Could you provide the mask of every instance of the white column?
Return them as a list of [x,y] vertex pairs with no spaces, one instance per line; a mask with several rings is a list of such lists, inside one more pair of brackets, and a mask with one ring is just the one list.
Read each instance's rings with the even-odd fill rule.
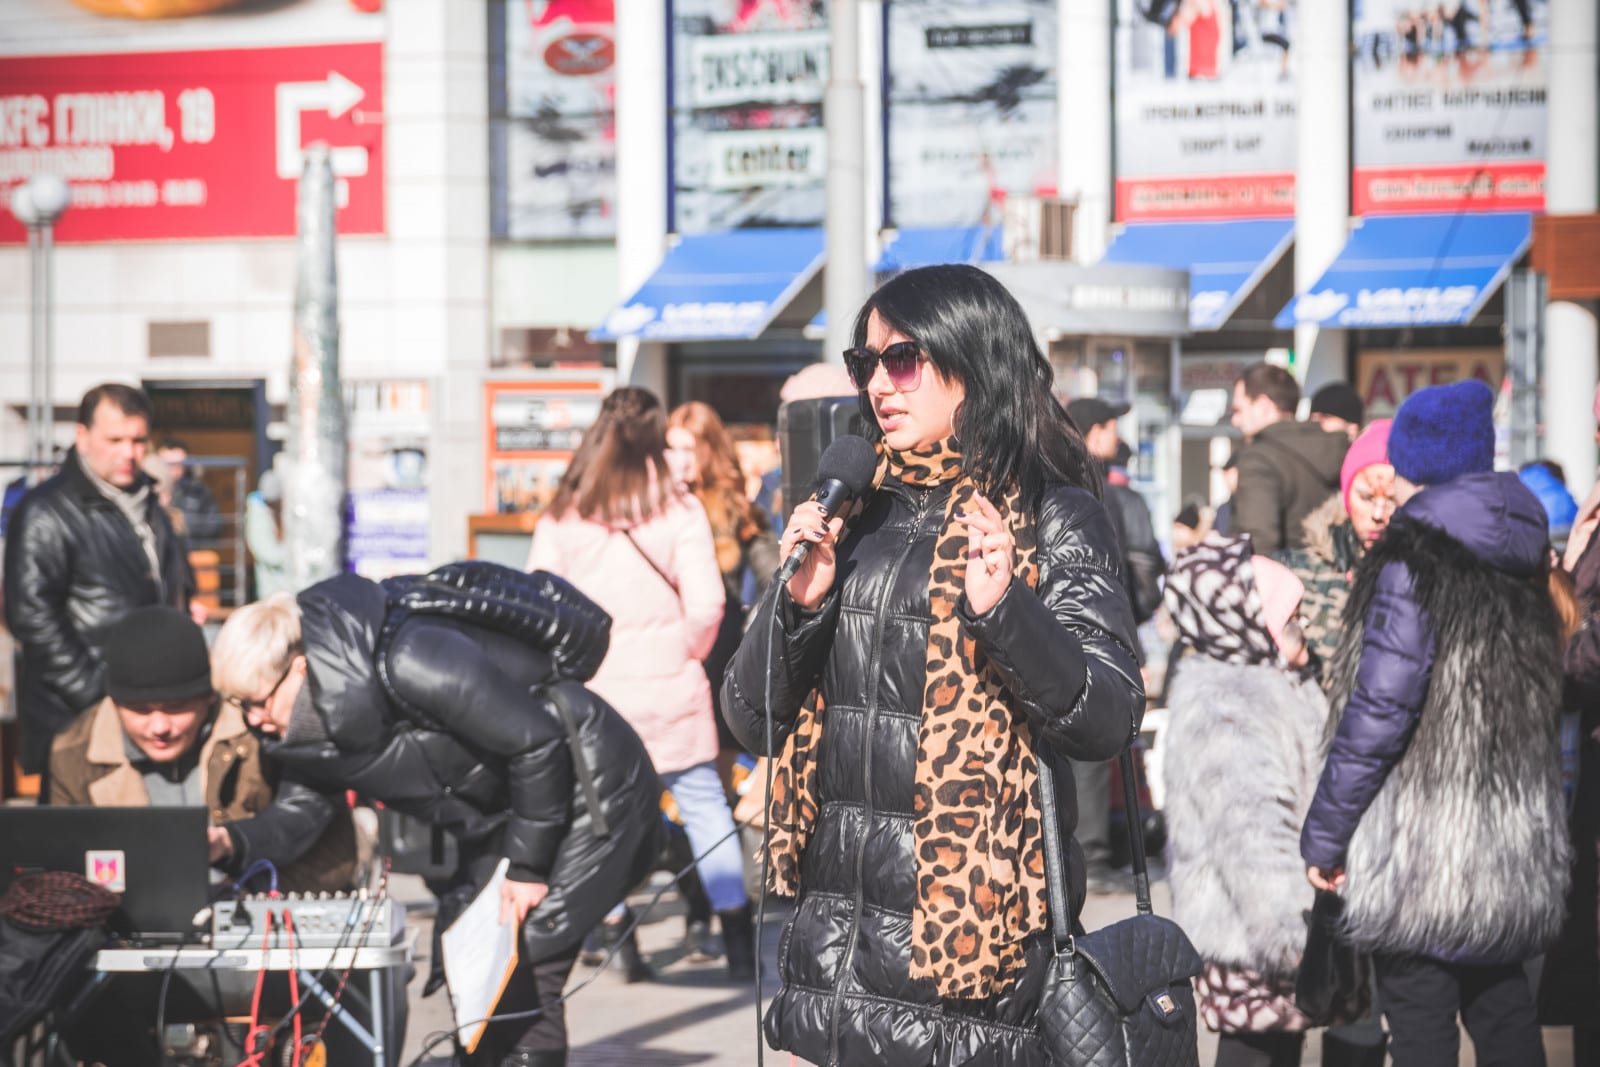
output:
[[1107,247],[1113,206],[1112,111],[1112,0],[1078,0],[1058,6],[1058,122],[1059,196],[1078,201],[1074,219],[1073,260],[1083,264],[1098,262]]
[[388,37],[385,52],[385,124],[391,305],[389,335],[397,365],[431,369],[435,388],[430,489],[430,552],[435,563],[466,556],[468,515],[485,510],[483,391],[492,328],[489,259],[487,41],[482,7],[453,0],[409,0],[386,6]]
[[823,359],[839,362],[844,349],[850,345],[854,314],[870,292],[865,250],[867,246],[866,181],[865,92],[860,73],[861,27],[860,6],[856,0],[833,0],[829,12],[830,43],[829,76],[824,112],[827,139],[826,250],[823,285],[828,326]]
[[[1296,93],[1297,150],[1294,265],[1296,293],[1308,291],[1335,258],[1346,240],[1349,203],[1350,146],[1348,137],[1349,61],[1349,8],[1344,2],[1300,3],[1298,10]],[[1295,329],[1295,349],[1300,377],[1308,393],[1324,383],[1347,379],[1345,331],[1302,324]]]
[[[1557,44],[1543,51],[1548,70],[1546,208],[1551,215],[1596,212],[1600,186],[1600,68],[1600,13],[1594,0],[1553,0],[1550,10],[1549,39]],[[1545,311],[1543,385],[1544,454],[1563,464],[1573,493],[1581,499],[1596,479],[1595,419],[1591,409],[1597,382],[1597,352],[1600,348],[1600,331],[1593,302],[1550,301]]]
[[[616,6],[616,204],[619,301],[631,295],[659,265],[666,246],[668,169],[667,50],[670,44],[665,5],[659,0],[622,0]],[[665,378],[665,346],[627,339],[617,342],[618,383],[634,382],[659,389]]]

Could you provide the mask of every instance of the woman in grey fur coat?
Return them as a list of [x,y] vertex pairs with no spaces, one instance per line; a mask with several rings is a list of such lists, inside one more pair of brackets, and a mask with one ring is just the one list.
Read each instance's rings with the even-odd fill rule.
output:
[[1212,536],[1179,558],[1167,580],[1166,604],[1190,653],[1181,660],[1169,694],[1170,721],[1163,738],[1172,912],[1207,963],[1198,985],[1201,1015],[1220,1034],[1217,1067],[1290,1067],[1299,1063],[1308,1021],[1293,1004],[1294,982],[1307,934],[1303,913],[1312,903],[1298,849],[1301,820],[1315,787],[1327,707],[1314,675],[1307,671],[1308,652],[1298,621],[1303,585],[1285,566],[1251,554],[1249,539]]

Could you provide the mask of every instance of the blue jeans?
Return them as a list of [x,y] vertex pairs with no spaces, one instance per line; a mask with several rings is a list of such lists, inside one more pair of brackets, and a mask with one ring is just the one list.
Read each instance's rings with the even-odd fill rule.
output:
[[708,762],[680,771],[660,774],[661,779],[676,801],[694,854],[701,879],[714,911],[729,911],[743,906],[749,901],[744,886],[740,838],[733,833],[735,825],[715,765]]
[[[738,835],[728,836],[735,826],[714,763],[704,763],[682,771],[659,774],[661,780],[676,801],[694,855],[698,857],[697,868],[714,911],[728,911],[744,906],[749,899],[744,887],[740,839]],[[626,902],[622,902],[606,915],[606,922],[620,921],[626,913]]]

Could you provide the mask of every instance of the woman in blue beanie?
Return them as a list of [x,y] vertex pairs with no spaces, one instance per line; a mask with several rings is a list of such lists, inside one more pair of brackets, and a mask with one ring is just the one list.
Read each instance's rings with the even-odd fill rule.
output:
[[1549,553],[1545,510],[1513,472],[1494,473],[1493,392],[1473,381],[1422,389],[1401,405],[1388,444],[1400,509],[1386,532],[1359,562],[1330,679],[1330,703],[1337,728],[1302,833],[1301,850],[1314,886],[1343,891],[1349,936],[1373,955],[1396,1067],[1458,1063],[1460,1019],[1473,1040],[1479,1063],[1540,1067],[1546,1061],[1523,962],[1545,950],[1560,930],[1570,860],[1559,778],[1560,638],[1546,583]]

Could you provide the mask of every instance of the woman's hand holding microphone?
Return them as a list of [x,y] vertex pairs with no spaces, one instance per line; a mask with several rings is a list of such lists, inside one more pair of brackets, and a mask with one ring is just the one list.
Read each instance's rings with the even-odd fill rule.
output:
[[781,558],[787,559],[798,546],[804,543],[811,545],[798,569],[786,586],[789,595],[796,605],[807,611],[814,611],[819,607],[832,587],[836,574],[836,556],[837,540],[844,524],[843,515],[829,519],[823,507],[814,500],[800,504],[794,511],[780,541]]

